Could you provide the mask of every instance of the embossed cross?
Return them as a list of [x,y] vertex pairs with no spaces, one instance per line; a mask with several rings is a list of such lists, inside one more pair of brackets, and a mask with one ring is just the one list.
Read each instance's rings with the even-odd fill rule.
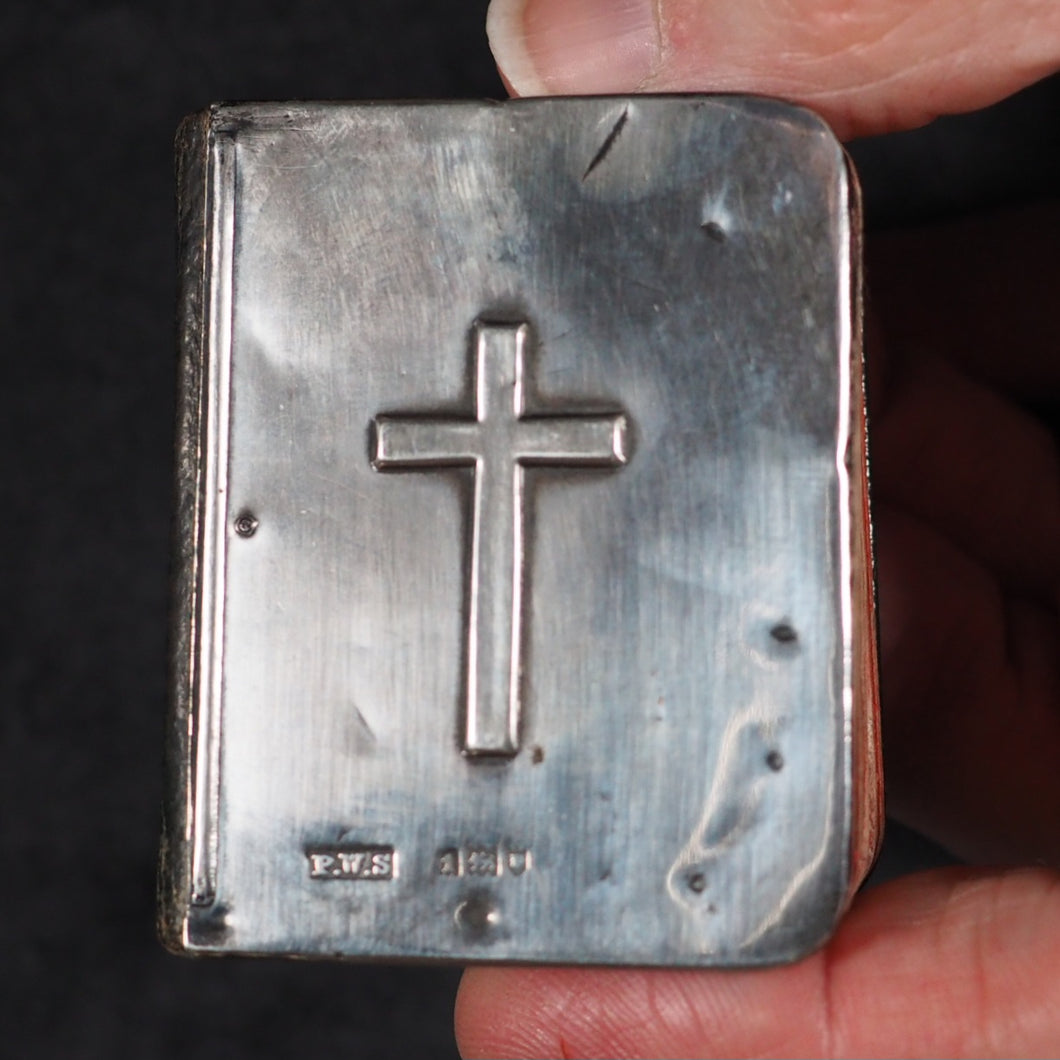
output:
[[377,470],[389,471],[470,466],[474,468],[474,496],[471,523],[470,585],[467,623],[466,714],[462,747],[467,756],[514,756],[519,748],[521,669],[526,520],[525,466],[616,468],[627,461],[627,423],[625,415],[533,415],[526,411],[526,364],[531,335],[529,325],[479,322],[474,327],[476,409],[474,419],[384,415],[375,418],[372,463]]

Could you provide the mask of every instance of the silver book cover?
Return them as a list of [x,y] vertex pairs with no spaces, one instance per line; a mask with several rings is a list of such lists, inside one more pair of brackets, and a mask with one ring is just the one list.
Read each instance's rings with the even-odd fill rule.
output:
[[172,712],[160,911],[163,940],[179,952],[688,966],[760,965],[798,958],[828,938],[876,854],[881,811],[873,588],[860,313],[860,223],[856,183],[840,145],[814,115],[780,103],[744,97],[649,96],[504,102],[222,105],[186,120],[178,140],[181,387]]

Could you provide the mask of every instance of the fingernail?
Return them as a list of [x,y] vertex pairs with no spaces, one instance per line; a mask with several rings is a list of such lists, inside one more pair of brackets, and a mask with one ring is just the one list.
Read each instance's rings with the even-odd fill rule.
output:
[[656,69],[660,54],[659,34],[655,14],[655,0],[492,0],[487,17],[487,32],[497,65],[511,89],[518,95],[578,94],[632,91],[643,85]]

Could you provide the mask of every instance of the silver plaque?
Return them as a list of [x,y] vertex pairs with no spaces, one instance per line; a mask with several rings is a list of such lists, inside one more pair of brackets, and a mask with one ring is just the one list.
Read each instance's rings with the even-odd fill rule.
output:
[[680,96],[452,103],[219,106],[184,123],[180,140],[182,410],[179,443],[179,526],[171,786],[163,850],[162,929],[167,944],[185,952],[662,965],[750,965],[794,959],[826,940],[872,859],[878,836],[877,710],[860,331],[857,191],[840,145],[810,113],[756,98]]

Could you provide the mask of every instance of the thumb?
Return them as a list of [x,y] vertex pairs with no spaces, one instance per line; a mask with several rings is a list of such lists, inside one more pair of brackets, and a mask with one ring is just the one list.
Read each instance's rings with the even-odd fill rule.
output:
[[757,92],[804,103],[826,118],[841,137],[880,133],[923,124],[938,116],[988,105],[1060,68],[1060,5],[1053,0],[735,0],[492,0],[486,25],[497,64],[511,91],[518,95],[696,91]]

